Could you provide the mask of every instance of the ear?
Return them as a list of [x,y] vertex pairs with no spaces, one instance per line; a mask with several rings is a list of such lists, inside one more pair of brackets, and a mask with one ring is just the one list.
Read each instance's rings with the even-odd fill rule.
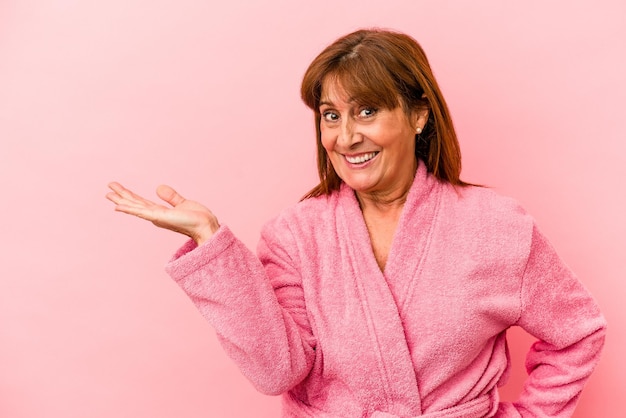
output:
[[414,125],[416,127],[416,131],[419,135],[425,127],[428,120],[429,112],[429,103],[426,97],[425,92],[421,97],[425,102],[423,106],[418,108],[413,111]]
[[412,121],[417,133],[420,134],[425,127],[428,120],[429,110],[426,106],[421,108],[417,109],[412,112]]

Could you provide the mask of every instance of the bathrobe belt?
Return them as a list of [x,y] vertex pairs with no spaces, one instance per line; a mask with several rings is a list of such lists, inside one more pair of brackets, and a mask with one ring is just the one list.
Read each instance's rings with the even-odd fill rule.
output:
[[[492,417],[497,410],[498,397],[496,388],[489,393],[467,402],[444,410],[436,411],[420,415],[412,418],[483,418]],[[400,418],[399,416],[385,412],[375,411],[370,418]]]

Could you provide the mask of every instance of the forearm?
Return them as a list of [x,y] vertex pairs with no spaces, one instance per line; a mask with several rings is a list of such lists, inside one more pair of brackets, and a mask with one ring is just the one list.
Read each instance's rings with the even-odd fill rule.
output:
[[301,381],[308,373],[312,364],[314,353],[310,336],[294,319],[291,312],[281,305],[263,266],[256,256],[234,237],[224,226],[209,242],[188,252],[194,245],[188,244],[166,268],[169,273],[189,296],[202,314],[215,329],[226,352],[238,365],[245,376],[263,393],[274,394],[282,393]]
[[513,404],[522,417],[550,416],[559,417],[569,417],[573,414],[577,401],[584,386],[599,360],[605,337],[606,321],[592,297],[583,285],[559,258],[552,247],[542,235],[535,228],[533,242],[524,277],[520,295],[521,305],[520,317],[517,324],[539,339],[531,348],[526,358],[526,369],[529,374],[519,399]]

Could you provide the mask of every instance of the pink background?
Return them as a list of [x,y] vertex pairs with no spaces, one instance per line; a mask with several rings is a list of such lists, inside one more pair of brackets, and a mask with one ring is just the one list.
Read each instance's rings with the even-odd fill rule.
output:
[[[104,198],[107,182],[115,179],[151,197],[159,182],[178,186],[180,193],[204,202],[250,246],[255,247],[261,225],[316,183],[312,116],[299,100],[299,81],[310,60],[335,38],[360,27],[379,26],[403,30],[419,40],[427,52],[455,118],[464,154],[464,177],[517,198],[534,215],[559,252],[595,296],[609,320],[609,335],[602,361],[583,394],[576,417],[624,417],[626,331],[624,305],[626,269],[626,149],[623,126],[626,97],[626,4],[622,1],[367,1],[305,2],[282,0],[267,2],[171,0],[5,0],[0,3],[0,195],[2,199],[0,307],[0,417],[276,417],[279,400],[257,394],[222,353],[213,332],[161,267],[185,239],[115,212]],[[521,331],[511,332],[515,374],[503,397],[514,398],[523,378],[521,361],[531,339]]]

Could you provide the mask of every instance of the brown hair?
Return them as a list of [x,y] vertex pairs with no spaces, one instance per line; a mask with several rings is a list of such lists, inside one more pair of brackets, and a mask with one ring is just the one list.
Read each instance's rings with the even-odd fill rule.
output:
[[429,117],[422,133],[416,136],[415,156],[426,163],[428,171],[438,178],[454,185],[468,185],[460,179],[461,163],[460,148],[449,111],[423,50],[415,40],[406,34],[380,29],[367,29],[354,32],[338,39],[319,54],[308,67],[301,84],[301,97],[305,104],[315,112],[317,144],[317,161],[320,183],[305,195],[303,199],[330,194],[340,188],[341,180],[335,171],[322,145],[320,127],[321,115],[319,109],[323,82],[328,77],[334,78],[346,93],[360,104],[394,110],[398,105],[398,97],[407,116],[411,110],[428,107]]

